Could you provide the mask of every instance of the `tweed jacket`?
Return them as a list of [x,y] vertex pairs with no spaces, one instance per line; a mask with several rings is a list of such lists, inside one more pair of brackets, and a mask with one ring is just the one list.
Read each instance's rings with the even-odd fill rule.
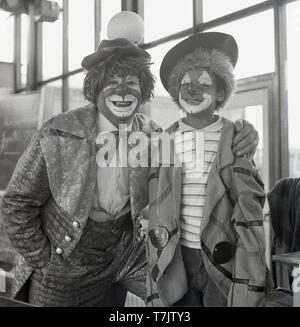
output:
[[[16,268],[15,281],[13,288],[12,297],[16,296],[35,268],[42,268],[47,269],[51,263],[51,257],[59,247],[63,258],[67,258],[79,242],[88,218],[96,185],[96,151],[95,141],[97,133],[96,119],[97,115],[97,109],[93,104],[57,115],[42,126],[33,137],[30,143],[18,162],[3,199],[2,210],[6,230],[13,245],[19,254],[19,261]],[[135,233],[137,229],[136,220],[141,211],[148,203],[148,188],[149,168],[138,167],[130,169],[130,194],[131,212]],[[158,126],[152,121],[142,114],[135,114],[132,130],[148,133],[159,130]]]
[[[218,152],[208,177],[207,194],[203,217],[201,223],[201,229],[200,236],[203,260],[207,271],[222,293],[228,300],[228,306],[263,306],[265,298],[267,269],[265,258],[265,240],[263,222],[263,207],[265,199],[263,184],[254,165],[247,159],[234,157],[231,149],[234,126],[230,121],[223,119],[223,128]],[[169,240],[164,248],[158,249],[153,245],[149,235],[147,243],[148,266],[147,277],[147,301],[149,306],[170,306],[179,300],[187,291],[188,287],[187,278],[181,252],[179,220],[180,216],[181,180],[181,167],[174,165],[167,167],[162,166],[151,170],[149,185],[149,231],[156,226],[163,226],[168,230]],[[175,123],[167,130],[172,136],[176,130],[179,123]],[[216,258],[224,258],[229,257],[221,264]],[[231,251],[232,255],[228,257]]]

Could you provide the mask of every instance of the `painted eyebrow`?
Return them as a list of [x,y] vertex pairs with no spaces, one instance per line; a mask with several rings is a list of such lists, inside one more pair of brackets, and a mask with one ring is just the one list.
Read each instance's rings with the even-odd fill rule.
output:
[[210,77],[206,71],[203,71],[202,75],[200,76],[198,80],[200,84],[201,83],[205,83],[209,85],[212,85],[212,81]]
[[181,81],[181,85],[183,82],[189,81],[187,82],[191,82],[191,78],[189,74],[187,72],[183,77]]

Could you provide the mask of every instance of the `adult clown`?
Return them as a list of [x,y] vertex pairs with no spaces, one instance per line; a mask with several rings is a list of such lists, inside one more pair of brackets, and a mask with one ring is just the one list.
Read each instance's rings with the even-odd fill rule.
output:
[[[135,44],[134,40],[128,40],[116,30],[109,40],[102,40],[96,52],[84,58],[82,65],[87,72],[83,87],[84,95],[92,104],[59,115],[50,119],[36,133],[19,161],[3,198],[2,208],[5,225],[8,235],[19,256],[12,296],[39,306],[107,306],[107,295],[116,284],[120,284],[127,290],[145,300],[146,258],[144,241],[139,234],[139,215],[148,204],[148,168],[118,167],[101,167],[95,162],[98,149],[96,142],[98,136],[108,132],[118,132],[120,125],[126,125],[129,132],[140,131],[147,135],[160,129],[153,121],[138,112],[140,106],[151,98],[154,86],[154,79],[149,69],[150,63],[150,55]],[[254,149],[257,143],[257,133],[250,124],[245,123],[244,127],[235,139],[238,144],[238,149],[242,148],[247,152]],[[132,15],[127,12],[118,15]]]

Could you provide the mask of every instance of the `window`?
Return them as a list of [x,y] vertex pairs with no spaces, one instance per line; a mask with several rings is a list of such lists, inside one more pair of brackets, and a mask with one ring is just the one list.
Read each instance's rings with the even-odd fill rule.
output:
[[10,13],[6,12],[0,10],[0,38],[1,42],[0,53],[0,61],[7,62],[13,62],[14,58],[13,59],[14,39],[14,19],[12,15]]
[[45,84],[42,88],[41,91],[41,100],[40,107],[42,111],[42,112],[38,113],[40,114],[40,123],[44,123],[52,117],[62,112],[62,80],[57,80],[57,81]]
[[146,50],[150,53],[153,64],[151,67],[151,71],[155,77],[156,78],[155,89],[155,95],[158,96],[169,96],[169,93],[166,91],[161,82],[159,72],[161,63],[166,53],[174,46],[178,43],[184,39],[180,39],[174,41],[168,42],[153,48]]
[[21,81],[22,87],[25,87],[27,82],[27,69],[28,49],[28,34],[29,22],[28,15],[26,14],[22,14],[21,17]]
[[79,107],[83,106],[89,103],[89,101],[85,99],[83,92],[83,82],[85,77],[85,73],[81,73],[69,77],[69,108],[71,109],[75,109]]
[[231,13],[257,4],[263,2],[263,0],[228,0],[224,1],[216,0],[203,0],[203,18],[204,22],[206,22],[226,15]]
[[296,1],[287,5],[287,48],[288,52],[287,71],[288,95],[289,135],[289,145],[290,177],[300,177],[300,131],[299,127],[300,119],[299,92],[299,86],[300,66],[299,62],[300,54],[300,46],[299,42],[300,38],[300,1]]
[[69,70],[73,70],[77,69],[81,67],[81,62],[84,57],[94,51],[94,0],[78,0],[74,1],[69,1]]
[[153,0],[149,1],[144,1],[144,13],[145,33],[145,37],[144,42],[146,43],[163,37],[191,27],[193,26],[193,13],[192,0]]
[[121,1],[119,0],[112,0],[114,1],[108,0],[102,0],[101,3],[101,39],[107,39],[107,25],[110,19],[116,14],[121,11]]
[[237,65],[235,69],[235,74],[237,78],[242,78],[259,75],[275,71],[274,25],[274,17],[273,10],[268,10],[261,13],[254,15],[211,29],[210,31],[217,31],[232,34],[235,38],[239,48],[239,57]]
[[62,13],[60,13],[59,19],[54,22],[44,22],[43,25],[43,50],[42,48],[43,54],[43,80],[62,74],[62,42],[63,38],[62,21]]

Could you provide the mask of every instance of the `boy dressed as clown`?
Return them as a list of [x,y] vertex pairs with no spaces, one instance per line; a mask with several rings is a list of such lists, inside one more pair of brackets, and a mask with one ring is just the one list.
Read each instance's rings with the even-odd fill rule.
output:
[[160,74],[163,85],[186,116],[173,124],[167,131],[170,135],[171,143],[171,153],[175,153],[175,160],[169,165],[162,164],[157,168],[152,169],[149,185],[149,231],[148,244],[147,301],[149,306],[263,306],[265,301],[267,268],[265,258],[265,240],[263,222],[264,186],[250,157],[235,157],[232,150],[234,131],[234,124],[217,113],[225,105],[233,93],[235,86],[233,71],[238,55],[238,47],[233,37],[227,34],[211,32],[195,34],[176,45],[165,55],[160,68]]

